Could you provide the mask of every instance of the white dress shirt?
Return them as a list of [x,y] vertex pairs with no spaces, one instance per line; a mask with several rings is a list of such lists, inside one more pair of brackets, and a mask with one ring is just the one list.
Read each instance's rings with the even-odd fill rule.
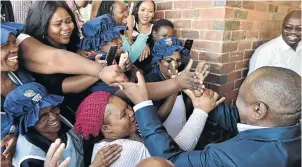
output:
[[264,44],[257,48],[252,57],[250,61],[248,75],[252,72],[258,68],[265,66],[270,66],[281,67],[293,70],[301,76],[301,41],[300,41],[296,50],[297,51],[293,50],[283,39],[281,34],[280,36]]

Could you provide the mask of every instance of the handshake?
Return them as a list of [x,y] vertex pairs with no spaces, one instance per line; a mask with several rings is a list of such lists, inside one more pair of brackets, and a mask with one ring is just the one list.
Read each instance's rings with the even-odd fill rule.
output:
[[[209,68],[208,64],[204,61],[198,61],[194,72],[191,71],[193,63],[193,60],[191,59],[185,69],[177,75],[171,78],[175,81],[178,86],[179,90],[177,91],[184,91],[192,100],[194,108],[198,108],[206,112],[210,112],[213,109],[218,105],[224,101],[224,97],[218,100],[218,94],[209,89],[205,89],[204,83],[204,79],[208,76],[209,72],[208,70]],[[141,73],[137,72],[138,83],[133,83],[129,82],[119,83],[118,84],[120,88],[134,104],[137,104],[149,100],[148,91],[144,78]]]

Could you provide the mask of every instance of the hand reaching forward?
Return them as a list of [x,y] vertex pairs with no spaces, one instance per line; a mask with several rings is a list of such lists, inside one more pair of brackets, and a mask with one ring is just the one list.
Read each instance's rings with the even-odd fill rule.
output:
[[137,104],[141,102],[149,100],[148,99],[148,92],[145,81],[143,75],[139,72],[136,73],[136,74],[138,81],[138,83],[134,83],[130,82],[119,83],[119,85],[120,89],[124,91],[124,92],[131,101],[135,104]]
[[64,160],[60,165],[59,163],[59,159],[60,161],[63,152],[65,148],[65,144],[63,142],[62,144],[60,139],[55,139],[57,140],[53,143],[51,145],[47,153],[46,158],[44,163],[44,167],[67,167],[71,160],[71,158],[69,157]]
[[187,90],[183,91],[192,99],[192,101],[194,108],[197,108],[202,110],[208,113],[211,111],[225,100],[225,97],[223,97],[218,100],[219,95],[217,93],[210,89],[205,89],[202,96],[198,97],[196,97],[192,90]]
[[98,151],[90,167],[107,167],[111,165],[114,162],[120,157],[120,154],[122,150],[122,148],[121,146],[116,144],[112,144],[104,147]]
[[118,84],[116,83],[123,82],[127,82],[128,80],[128,79],[121,68],[117,65],[109,65],[111,66],[106,66],[102,68],[100,72],[98,73],[98,77],[107,84],[110,85],[114,86],[118,86]]

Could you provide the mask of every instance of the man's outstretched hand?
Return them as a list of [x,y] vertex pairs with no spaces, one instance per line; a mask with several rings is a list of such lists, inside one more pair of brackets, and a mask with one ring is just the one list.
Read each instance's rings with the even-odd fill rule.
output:
[[139,72],[136,73],[136,74],[138,81],[138,83],[127,82],[119,83],[118,84],[120,88],[134,104],[138,104],[144,101],[150,100],[148,98],[148,92],[145,81],[143,75]]

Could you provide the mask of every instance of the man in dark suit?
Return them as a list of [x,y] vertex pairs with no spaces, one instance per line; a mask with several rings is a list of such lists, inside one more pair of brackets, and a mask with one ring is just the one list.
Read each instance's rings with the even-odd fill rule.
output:
[[[243,83],[240,89],[236,104],[237,108],[223,104],[219,105],[215,109],[208,117],[217,122],[220,126],[238,134],[235,137],[222,143],[207,145],[204,150],[186,152],[182,151],[168,134],[160,121],[152,104],[148,99],[147,90],[143,79],[138,73],[139,80],[138,84],[122,83],[123,88],[128,97],[136,104],[135,108],[135,116],[142,136],[145,144],[152,156],[158,156],[163,157],[171,161],[177,166],[183,167],[188,166],[207,166],[211,167],[220,166],[233,167],[237,166],[248,167],[266,167],[270,166],[279,167],[296,167],[301,165],[301,78],[298,74],[291,70],[279,67],[261,67],[248,76]],[[192,99],[194,108],[199,108],[205,111],[211,108],[205,106],[215,106],[216,100],[211,94],[205,94],[200,97],[196,97],[190,90],[188,93]],[[206,98],[207,100],[207,105],[204,104]]]

